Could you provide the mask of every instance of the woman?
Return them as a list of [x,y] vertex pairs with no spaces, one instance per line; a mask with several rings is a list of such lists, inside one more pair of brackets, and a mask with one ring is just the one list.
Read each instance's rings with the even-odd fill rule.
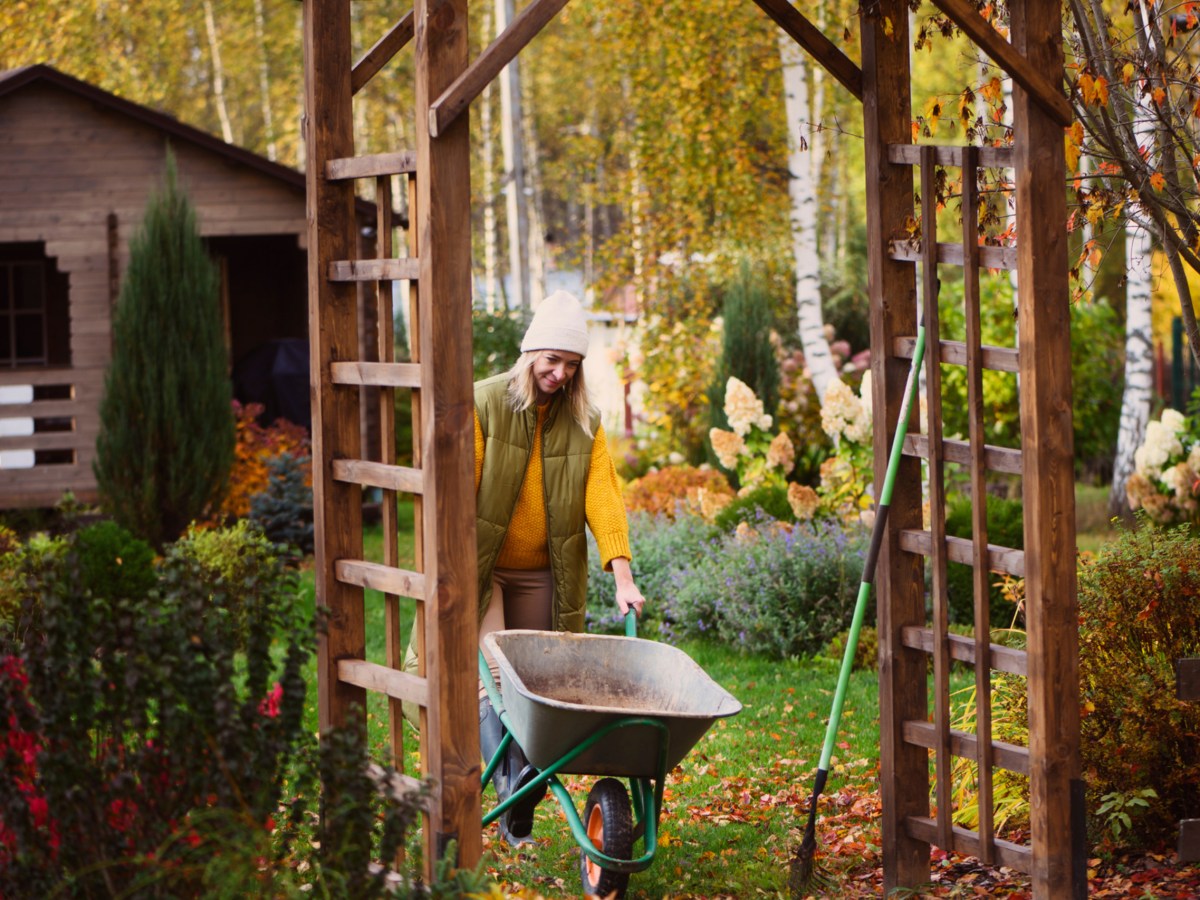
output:
[[[616,473],[599,417],[589,403],[581,364],[588,350],[587,321],[579,300],[562,290],[542,300],[521,343],[521,355],[509,372],[475,384],[475,469],[481,641],[489,632],[513,628],[580,632],[584,630],[587,577],[586,524],[596,539],[604,569],[612,572],[616,582],[616,602],[622,616],[631,609],[640,614],[645,601],[632,578],[627,521]],[[501,801],[536,774],[514,742],[506,759],[498,768],[494,780]],[[501,818],[501,833],[510,844],[525,842],[532,829],[533,810],[545,793],[543,788]],[[480,707],[481,743],[485,757],[491,759],[504,733],[501,723],[481,688]],[[498,669],[488,657],[494,675]]]

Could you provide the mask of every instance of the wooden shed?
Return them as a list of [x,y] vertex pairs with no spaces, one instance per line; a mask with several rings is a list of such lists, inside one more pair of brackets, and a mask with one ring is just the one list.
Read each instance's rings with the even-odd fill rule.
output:
[[[112,353],[112,314],[128,258],[129,240],[139,229],[149,194],[161,184],[168,143],[176,156],[180,179],[197,210],[200,231],[222,274],[222,301],[231,369],[268,344],[288,341],[307,358],[307,278],[304,174],[232,145],[169,116],[118,97],[42,64],[0,73],[0,508],[53,505],[67,489],[83,500],[96,500],[96,482],[92,471],[104,374]],[[374,223],[374,206],[360,202],[356,211],[365,227]],[[307,371],[299,382],[307,398]]]

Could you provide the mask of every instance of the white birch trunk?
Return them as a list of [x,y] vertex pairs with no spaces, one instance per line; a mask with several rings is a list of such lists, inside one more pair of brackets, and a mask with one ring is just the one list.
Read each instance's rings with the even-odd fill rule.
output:
[[[498,240],[496,205],[495,150],[493,130],[494,87],[491,82],[484,90],[481,99],[482,161],[483,174],[484,264],[484,298],[486,311],[495,313],[497,300]],[[485,3],[482,28],[485,35],[491,32],[491,11]]]
[[[502,70],[499,78],[501,87],[501,134],[504,159],[507,227],[509,242],[510,307],[520,308],[529,306],[530,295],[528,261],[528,224],[525,191],[525,167],[521,137],[521,98],[518,57]],[[514,15],[513,0],[495,0],[496,35],[502,34]]]
[[226,143],[233,143],[233,133],[225,99],[224,86],[224,72],[220,52],[220,47],[211,0],[204,0],[203,6],[204,10],[206,32],[209,46],[213,72],[213,87],[214,97],[219,119],[222,129],[222,136]]
[[522,104],[522,139],[526,152],[527,215],[529,223],[528,246],[528,264],[530,283],[530,306],[537,307],[546,294],[547,267],[542,185],[540,175],[540,157],[535,125],[532,98],[525,95]]
[[[1152,241],[1148,230],[1134,222],[1131,216],[1126,225],[1126,343],[1125,378],[1109,509],[1112,515],[1126,516],[1130,512],[1125,487],[1134,469],[1134,453],[1144,439],[1152,401],[1153,365],[1152,325],[1151,321]],[[1155,148],[1154,123],[1156,119],[1154,111],[1138,103],[1135,133],[1139,149],[1153,155]],[[1143,21],[1149,21],[1143,4]]]
[[817,237],[817,188],[815,176],[816,162],[807,148],[804,136],[812,122],[804,53],[791,38],[781,32],[779,39],[789,140],[789,194],[791,201],[790,223],[796,282],[795,288],[799,335],[806,362],[818,400],[823,403],[826,389],[837,373],[826,335],[821,306],[819,260]]
[[1134,469],[1133,461],[1134,453],[1144,439],[1152,400],[1153,360],[1151,318],[1151,276],[1152,244],[1149,232],[1130,223],[1126,230],[1126,354],[1124,372],[1125,379],[1109,509],[1113,515],[1127,516],[1129,507],[1125,492],[1126,484]]
[[278,155],[273,120],[270,92],[270,78],[269,61],[265,31],[265,13],[263,0],[254,0],[255,35],[259,54],[259,86],[261,111],[263,118],[264,135],[267,157],[272,161],[277,161]]

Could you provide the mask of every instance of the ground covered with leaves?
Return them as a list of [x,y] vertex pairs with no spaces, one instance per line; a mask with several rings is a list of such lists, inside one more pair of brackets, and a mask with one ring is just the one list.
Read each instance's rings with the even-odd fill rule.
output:
[[[786,897],[790,856],[802,837],[798,825],[806,816],[812,778],[800,779],[798,775],[811,773],[810,762],[781,756],[769,770],[715,779],[697,795],[695,786],[723,761],[701,760],[689,775],[678,768],[673,777],[682,784],[667,789],[659,854],[651,869],[632,878],[626,897],[698,900],[755,896]],[[822,881],[799,896],[815,898],[882,897],[881,806],[875,762],[852,761],[846,783],[820,799],[817,862]],[[539,807],[535,843],[513,850],[499,841],[494,826],[485,833],[485,864],[505,895],[524,898],[580,896],[574,847],[564,851],[558,837],[543,836],[554,831],[566,833],[565,815],[551,801]],[[1133,856],[1092,857],[1088,861],[1088,896],[1095,898],[1200,898],[1200,864],[1180,864],[1172,850]],[[898,897],[998,897],[1007,900],[1029,900],[1033,895],[1029,877],[1015,869],[982,865],[977,859],[932,848],[929,882],[892,894]],[[565,780],[571,795],[586,795],[587,778]],[[761,836],[753,851],[742,847],[737,832]],[[747,865],[763,871],[764,877],[756,882],[747,876]],[[693,840],[694,828],[722,838]],[[784,838],[777,829],[781,820],[791,823]],[[690,795],[685,804],[677,802],[685,788]],[[1026,842],[1028,835],[1012,834],[1009,839]],[[668,870],[651,876],[656,868]]]

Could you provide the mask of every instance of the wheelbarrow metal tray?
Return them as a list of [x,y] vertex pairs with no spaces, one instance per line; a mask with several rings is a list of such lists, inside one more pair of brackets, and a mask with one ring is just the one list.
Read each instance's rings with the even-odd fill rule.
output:
[[[734,715],[741,710],[740,702],[716,683],[686,653],[670,645],[629,637],[509,629],[486,635],[484,644],[499,666],[501,693],[513,734],[531,762],[545,770],[608,723],[631,716],[653,718],[666,725],[669,736],[667,772],[677,765],[718,718]],[[617,728],[557,770],[563,773],[652,778],[657,775],[659,730],[647,725]]]

